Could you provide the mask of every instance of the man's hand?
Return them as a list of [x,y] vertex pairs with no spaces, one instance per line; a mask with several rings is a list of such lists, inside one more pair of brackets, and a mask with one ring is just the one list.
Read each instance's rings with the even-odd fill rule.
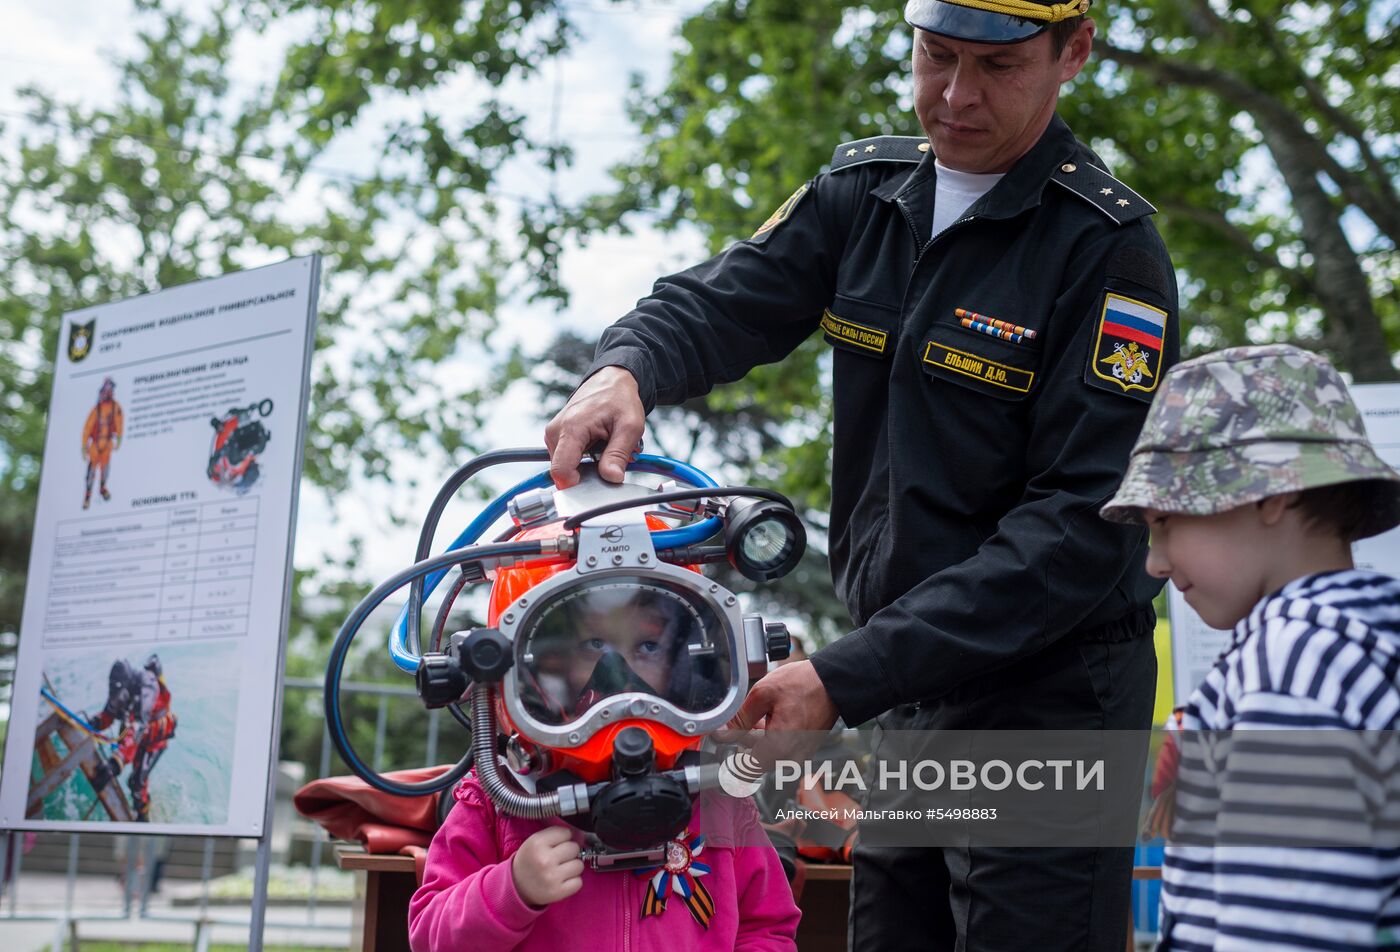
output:
[[596,443],[603,442],[607,444],[598,460],[598,472],[604,479],[614,483],[621,483],[627,466],[643,434],[645,414],[635,378],[624,368],[614,366],[604,368],[588,378],[546,427],[545,442],[551,456],[550,473],[557,487],[566,489],[579,481],[578,464],[585,451]]
[[516,890],[525,902],[536,907],[543,907],[573,895],[581,889],[584,865],[580,857],[580,847],[573,841],[571,830],[562,826],[550,826],[529,836],[511,859],[511,871]]
[[727,726],[732,729],[744,731],[761,726],[765,732],[753,748],[754,755],[766,768],[778,760],[798,760],[817,749],[837,720],[838,712],[810,661],[800,661],[782,665],[766,675],[754,685],[739,711]]

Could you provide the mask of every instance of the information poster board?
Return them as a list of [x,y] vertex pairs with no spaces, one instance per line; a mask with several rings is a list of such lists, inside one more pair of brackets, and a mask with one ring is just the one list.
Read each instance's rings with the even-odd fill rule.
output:
[[0,793],[0,828],[262,836],[279,699],[281,663],[290,592],[292,547],[319,279],[319,258],[309,256],[64,315],[55,368]]
[[[1211,628],[1188,606],[1175,586],[1168,583],[1168,601],[1171,630],[1175,705],[1182,705],[1204,677],[1229,642],[1230,632]],[[1368,435],[1381,458],[1390,466],[1400,469],[1400,384],[1362,384],[1351,387],[1351,393],[1363,416]],[[1360,542],[1352,546],[1356,567],[1400,576],[1400,528]]]

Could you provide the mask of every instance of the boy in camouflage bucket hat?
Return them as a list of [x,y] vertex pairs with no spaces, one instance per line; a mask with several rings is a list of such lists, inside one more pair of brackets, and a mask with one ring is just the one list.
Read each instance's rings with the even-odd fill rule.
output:
[[[1376,731],[1395,738],[1400,718],[1400,580],[1354,567],[1350,543],[1400,524],[1400,476],[1377,457],[1364,432],[1362,418],[1335,369],[1321,357],[1288,345],[1231,348],[1176,365],[1161,383],[1117,495],[1100,511],[1107,520],[1146,523],[1152,534],[1146,571],[1171,581],[1209,626],[1234,629],[1229,645],[1172,720],[1154,778],[1151,834],[1171,834],[1163,862],[1162,949],[1395,948],[1400,941],[1377,929],[1400,918],[1400,843],[1378,836],[1367,818],[1400,803],[1400,778],[1394,749],[1334,773],[1325,794],[1316,785],[1315,764],[1249,750],[1247,737],[1277,743],[1280,728]],[[1310,849],[1240,837],[1239,830],[1292,830]],[[1233,747],[1215,748],[1205,740],[1236,729],[1267,732],[1236,735]],[[1213,845],[1231,836],[1228,857]],[[1337,830],[1362,833],[1345,842]],[[1317,810],[1327,810],[1325,832]]]
[[1324,358],[1289,345],[1231,348],[1179,364],[1169,372],[1145,422],[1119,492],[1100,512],[1112,522],[1143,522],[1143,509],[1194,515],[1213,515],[1278,494],[1361,481],[1373,482],[1374,504],[1354,525],[1345,526],[1347,542],[1377,534],[1400,523],[1400,476],[1377,457],[1367,438],[1361,416],[1336,370]]

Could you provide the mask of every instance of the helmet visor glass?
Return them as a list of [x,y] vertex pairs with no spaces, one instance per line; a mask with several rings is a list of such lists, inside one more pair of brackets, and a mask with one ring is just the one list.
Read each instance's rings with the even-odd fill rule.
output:
[[701,595],[671,581],[633,576],[613,576],[562,589],[522,620],[513,670],[526,711],[548,726],[562,726],[583,716],[597,705],[622,694],[650,695],[668,702],[684,714],[700,714],[722,703],[730,687],[732,666],[728,642],[719,612]]

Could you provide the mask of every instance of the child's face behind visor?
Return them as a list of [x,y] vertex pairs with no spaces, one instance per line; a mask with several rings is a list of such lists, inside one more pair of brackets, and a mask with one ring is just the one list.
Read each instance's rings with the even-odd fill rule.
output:
[[607,613],[595,613],[584,616],[570,665],[569,678],[573,689],[578,692],[587,684],[604,655],[615,652],[621,656],[631,670],[661,696],[665,696],[674,654],[675,626],[664,612],[654,606],[629,604]]

